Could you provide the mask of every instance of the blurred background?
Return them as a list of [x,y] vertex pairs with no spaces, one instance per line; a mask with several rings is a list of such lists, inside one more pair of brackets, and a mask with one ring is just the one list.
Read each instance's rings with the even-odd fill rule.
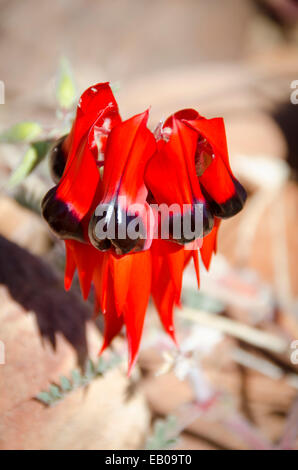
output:
[[[298,3],[292,0],[114,0],[110,2],[85,0],[34,1],[0,0],[0,79],[5,84],[5,104],[0,105],[0,282],[0,339],[5,347],[5,364],[0,362],[0,449],[134,449],[138,448],[231,449],[297,448],[298,408],[298,322],[297,230],[298,84]],[[77,279],[70,293],[63,292],[64,246],[52,236],[40,216],[39,201],[51,185],[45,159],[27,178],[22,177],[32,168],[27,144],[3,137],[5,131],[18,122],[33,121],[39,124],[46,136],[61,125],[56,92],[59,69],[66,64],[79,96],[86,87],[101,81],[111,81],[124,119],[151,106],[150,124],[152,128],[177,109],[192,107],[207,117],[221,116],[225,118],[231,165],[249,195],[244,211],[221,225],[217,252],[208,274],[202,268],[200,292],[195,289],[195,278],[192,265],[185,274],[183,308],[176,316],[181,352],[177,352],[161,330],[154,309],[150,306],[138,368],[129,380],[125,374],[125,362],[116,360],[123,356],[126,345],[120,337],[102,363],[94,365],[100,341],[101,323],[90,322],[91,304],[80,301]],[[91,358],[88,370],[84,369],[87,357]]]

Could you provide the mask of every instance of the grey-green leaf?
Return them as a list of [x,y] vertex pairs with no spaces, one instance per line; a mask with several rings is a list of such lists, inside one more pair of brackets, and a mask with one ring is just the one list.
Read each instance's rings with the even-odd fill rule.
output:
[[44,404],[48,405],[48,406],[52,404],[53,400],[53,399],[49,393],[47,392],[40,392],[36,397],[36,399]]
[[61,376],[60,379],[61,389],[65,392],[71,391],[72,389],[72,385],[70,381],[67,377],[63,376]]
[[154,425],[153,433],[147,441],[146,446],[146,450],[153,449],[165,449],[170,447],[174,445],[177,441],[175,429],[177,425],[177,419],[175,416],[169,415],[166,419],[162,420],[161,419],[157,419]]
[[87,363],[86,364],[85,373],[85,377],[89,380],[91,380],[96,374],[95,367],[91,359],[88,359]]
[[65,58],[61,58],[60,67],[59,71],[56,92],[56,96],[60,107],[67,110],[73,106],[76,99],[76,89],[74,81],[73,76],[69,62]]
[[61,399],[63,395],[60,390],[59,387],[53,384],[51,384],[49,390],[50,395],[55,399]]
[[78,387],[83,384],[82,383],[83,379],[81,374],[79,370],[77,369],[76,369],[72,371],[72,377],[73,385],[76,387]]
[[189,288],[185,288],[183,294],[183,304],[192,308],[196,309],[205,310],[214,313],[218,313],[222,311],[224,307],[223,303],[215,298],[197,291],[197,290]]
[[99,375],[102,375],[107,369],[107,365],[103,358],[101,356],[98,360],[96,367],[96,370]]
[[42,128],[39,123],[28,121],[24,121],[26,122],[17,123],[7,130],[0,134],[0,142],[18,143],[19,142],[30,142],[36,139],[42,132]]
[[51,141],[37,141],[32,144],[27,150],[20,164],[12,174],[9,181],[9,186],[13,187],[21,183],[36,167],[45,157],[51,145]]
[[12,174],[9,180],[9,186],[13,187],[21,183],[31,172],[35,167],[37,165],[38,159],[38,155],[36,149],[32,146],[30,146],[28,150],[26,152],[20,164]]

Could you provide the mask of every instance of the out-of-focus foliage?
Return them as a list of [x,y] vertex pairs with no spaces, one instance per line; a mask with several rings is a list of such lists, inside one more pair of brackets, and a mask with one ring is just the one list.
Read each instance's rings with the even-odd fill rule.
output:
[[153,434],[148,438],[146,445],[146,450],[166,449],[175,445],[177,441],[175,430],[177,426],[177,419],[175,416],[169,415],[165,420],[158,419],[154,424]]
[[69,62],[64,58],[62,58],[60,64],[60,68],[58,73],[58,77],[56,91],[56,95],[59,106],[63,109],[68,110],[72,108],[77,97],[76,88],[73,76]]
[[42,133],[42,129],[41,125],[35,122],[29,121],[17,123],[5,131],[0,134],[0,142],[17,143],[26,142],[30,142],[34,140]]
[[224,304],[219,300],[196,290],[188,288],[184,288],[183,297],[184,306],[185,305],[189,307],[214,313],[218,313],[224,310]]
[[[57,110],[57,115],[61,122],[61,128],[55,128],[50,131],[46,130],[39,123],[31,121],[26,121],[18,123],[14,125],[0,134],[0,143],[23,144],[29,144],[24,156],[19,165],[13,172],[9,181],[9,186],[12,187],[19,185],[39,164],[46,156],[52,144],[57,136],[65,134],[69,132],[70,122],[72,114],[70,111],[74,104],[77,98],[76,87],[70,65],[66,58],[61,59],[56,88],[56,97],[58,102],[59,110]],[[44,135],[44,139],[37,139]]]
[[39,141],[32,143],[26,152],[19,166],[15,170],[10,177],[9,184],[11,187],[19,184],[27,177],[46,156],[49,149],[52,144],[51,140],[46,141]]
[[116,355],[114,355],[105,361],[101,356],[95,364],[90,358],[87,362],[85,369],[83,373],[78,369],[71,370],[71,379],[64,376],[60,377],[60,384],[51,384],[48,390],[41,392],[34,398],[47,406],[52,406],[64,399],[67,394],[77,389],[78,388],[87,386],[92,380],[103,376],[106,372],[119,364],[120,358]]

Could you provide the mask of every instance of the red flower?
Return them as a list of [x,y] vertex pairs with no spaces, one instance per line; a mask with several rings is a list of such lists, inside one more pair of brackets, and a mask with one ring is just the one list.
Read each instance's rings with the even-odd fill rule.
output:
[[[246,198],[245,190],[234,177],[230,168],[223,120],[222,118],[206,119],[193,110],[189,109],[177,112],[166,121],[160,132],[163,137],[158,141],[158,151],[148,164],[146,171],[146,184],[150,189],[157,204],[165,203],[168,207],[175,203],[182,207],[188,203],[192,208],[199,203],[203,205],[203,232],[194,238],[207,235],[211,231],[214,224],[213,217],[227,218],[233,216],[241,210]],[[186,240],[181,239],[176,241],[184,244]]]
[[131,239],[127,233],[128,225],[134,216],[131,212],[132,204],[138,204],[141,209],[144,237],[147,232],[147,221],[148,205],[146,201],[148,192],[144,182],[144,173],[146,164],[155,151],[156,145],[153,135],[146,126],[148,118],[148,111],[136,116],[116,126],[112,129],[108,138],[104,156],[104,170],[102,182],[102,193],[97,202],[98,211],[104,207],[105,216],[100,218],[102,226],[106,226],[107,233],[110,226],[114,223],[115,233],[103,241],[97,237],[95,228],[100,219],[95,212],[89,225],[89,234],[90,240],[97,249],[105,250],[114,247],[117,254],[122,255],[132,251],[138,251],[146,248],[146,239]]
[[[186,222],[183,214],[174,212],[170,221],[171,240],[152,239],[153,229],[152,224],[159,224],[158,217],[153,218],[149,203],[176,204],[180,209],[186,203],[192,220],[198,202],[203,206],[203,227],[194,233],[192,240],[205,237],[200,249],[202,260],[208,270],[212,255],[216,250],[216,238],[220,218],[229,217],[240,210],[245,200],[245,192],[233,175],[229,166],[224,127],[222,118],[207,120],[192,110],[181,111],[168,119],[160,131],[160,138],[157,142],[147,127],[148,111],[121,122],[116,101],[107,82],[92,87],[85,91],[80,100],[76,117],[69,135],[59,140],[51,153],[52,174],[57,185],[48,192],[42,203],[43,215],[54,232],[65,241],[66,251],[65,288],[69,290],[76,268],[78,272],[83,297],[87,298],[93,283],[95,292],[95,315],[101,310],[105,321],[104,342],[101,351],[105,349],[125,324],[129,350],[129,371],[135,362],[140,343],[147,305],[151,293],[165,329],[175,341],[173,316],[174,307],[180,304],[183,271],[188,262],[193,258],[199,285],[199,257],[195,243],[184,248],[191,241],[183,236],[177,238],[173,230],[174,219],[180,216],[183,226]],[[139,224],[138,237],[132,237],[129,229],[131,224]],[[105,236],[98,232],[98,226],[105,230]],[[131,209],[137,203],[137,210]]]

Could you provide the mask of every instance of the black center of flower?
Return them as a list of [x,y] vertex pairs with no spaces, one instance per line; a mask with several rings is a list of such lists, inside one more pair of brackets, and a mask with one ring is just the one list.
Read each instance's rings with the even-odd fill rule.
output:
[[144,248],[146,237],[146,231],[143,223],[141,219],[138,215],[130,215],[126,210],[121,208],[113,201],[108,204],[100,204],[91,218],[88,232],[90,241],[95,247],[101,251],[105,251],[114,246],[115,251],[118,255],[122,255],[142,250]]
[[[213,227],[214,223],[213,216],[206,204],[197,201],[192,205],[191,210],[185,211],[181,214],[174,214],[169,217],[169,238],[179,244],[187,244],[199,238],[202,238],[209,234]],[[163,238],[162,233],[160,238]]]
[[67,156],[65,154],[62,147],[64,142],[67,135],[65,135],[55,142],[49,153],[49,163],[51,176],[53,181],[58,184],[63,174],[65,168]]
[[41,203],[42,213],[43,216],[55,234],[62,239],[74,239],[83,242],[85,242],[83,235],[83,230],[81,222],[74,211],[70,209],[69,205],[57,197],[56,193],[57,187],[54,187],[46,194]]

